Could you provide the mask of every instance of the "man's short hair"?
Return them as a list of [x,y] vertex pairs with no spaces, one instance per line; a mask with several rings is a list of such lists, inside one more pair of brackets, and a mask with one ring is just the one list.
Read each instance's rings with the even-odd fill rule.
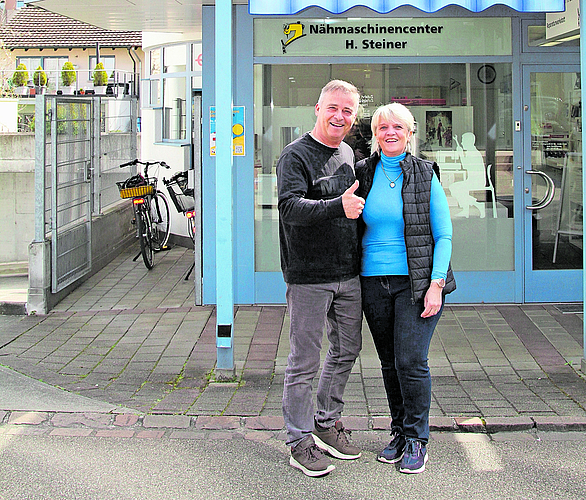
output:
[[348,94],[352,94],[356,95],[357,104],[358,102],[359,104],[360,92],[353,84],[342,80],[330,80],[322,89],[318,101],[318,103],[322,102],[324,95],[329,93],[336,92],[340,92]]

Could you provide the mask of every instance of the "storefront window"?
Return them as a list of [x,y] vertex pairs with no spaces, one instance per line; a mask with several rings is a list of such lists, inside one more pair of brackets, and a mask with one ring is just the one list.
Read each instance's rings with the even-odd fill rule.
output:
[[166,78],[163,80],[164,90],[163,100],[164,104],[163,123],[163,129],[164,131],[163,138],[171,140],[182,140],[186,138],[186,97],[185,78],[178,77],[176,78]]
[[162,49],[158,48],[150,51],[150,74],[152,75],[156,75],[160,74],[160,64],[161,50]]
[[192,89],[201,89],[201,42],[194,43],[166,46],[151,49],[148,54],[150,63],[150,72],[143,87],[146,93],[145,100],[149,107],[157,109],[157,119],[161,125],[161,137],[156,140],[166,141],[185,141],[191,136],[188,127],[191,123],[191,110],[187,105],[191,96]]
[[[284,146],[312,129],[315,122],[314,106],[322,87],[331,79],[340,78],[354,83],[361,91],[362,113],[355,129],[356,134],[370,141],[370,118],[378,106],[397,100],[409,107],[416,120],[416,155],[435,161],[440,165],[442,184],[449,201],[454,230],[452,265],[458,271],[514,270],[513,215],[513,131],[511,81],[511,65],[507,63],[401,64],[279,65],[256,65],[255,70],[255,257],[256,272],[279,272],[278,217],[276,183],[276,163]],[[356,144],[355,137],[347,137],[347,143]]]
[[164,63],[164,73],[173,73],[182,72],[186,71],[186,53],[187,47],[184,45],[174,45],[172,46],[164,47],[163,59]]

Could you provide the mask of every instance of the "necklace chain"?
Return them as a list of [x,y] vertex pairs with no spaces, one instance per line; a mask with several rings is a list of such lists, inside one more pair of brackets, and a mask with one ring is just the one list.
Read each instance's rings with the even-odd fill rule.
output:
[[403,173],[402,170],[395,180],[391,180],[388,176],[383,165],[381,162],[381,167],[385,176],[389,182],[389,184],[390,188],[394,188],[396,185],[396,181],[400,178]]

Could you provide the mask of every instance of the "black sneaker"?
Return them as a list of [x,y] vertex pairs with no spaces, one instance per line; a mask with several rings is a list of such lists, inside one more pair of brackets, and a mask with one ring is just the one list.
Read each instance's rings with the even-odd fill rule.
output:
[[428,459],[428,457],[425,444],[418,440],[411,438],[406,438],[406,446],[404,455],[402,459],[399,471],[403,473],[422,473],[425,469],[425,464]]
[[296,446],[291,449],[290,465],[300,470],[309,477],[319,477],[328,474],[335,469],[330,460],[316,445],[310,435],[309,437],[304,439]]
[[335,458],[348,460],[360,458],[361,454],[360,449],[350,444],[348,436],[351,433],[345,429],[341,421],[337,421],[334,426],[321,431],[315,426],[313,433],[316,445],[323,450],[327,452]]
[[399,430],[393,430],[391,434],[392,439],[388,445],[378,454],[377,459],[378,461],[391,464],[395,463],[399,461],[403,458],[405,450],[406,444],[406,440],[404,434]]

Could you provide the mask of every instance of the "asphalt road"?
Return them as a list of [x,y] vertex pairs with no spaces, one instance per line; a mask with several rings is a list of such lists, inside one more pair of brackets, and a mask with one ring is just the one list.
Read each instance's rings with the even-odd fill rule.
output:
[[494,436],[452,433],[435,437],[429,448],[430,458],[426,471],[418,475],[403,475],[394,466],[377,463],[376,453],[386,439],[386,433],[360,432],[354,434],[354,442],[363,447],[363,456],[355,461],[335,461],[336,470],[326,477],[310,479],[288,465],[288,452],[282,440],[272,437],[262,441],[245,440],[238,434],[223,433],[219,439],[150,439],[88,438],[0,434],[0,500],[58,500],[81,499],[86,500],[229,499],[376,500],[396,498],[433,499],[541,500],[545,499],[584,500],[586,496],[586,433],[515,433]]

